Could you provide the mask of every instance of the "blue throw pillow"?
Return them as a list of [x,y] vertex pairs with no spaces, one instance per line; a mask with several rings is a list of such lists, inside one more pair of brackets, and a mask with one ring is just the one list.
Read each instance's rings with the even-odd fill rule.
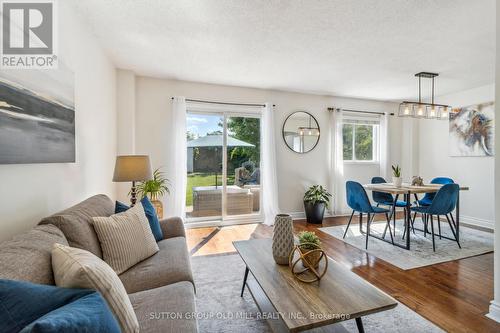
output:
[[[148,197],[145,197],[140,201],[143,207],[150,226],[152,232],[157,242],[163,239],[163,235],[155,209]],[[115,209],[115,213],[119,213],[127,211],[130,207],[116,200]]]
[[54,286],[34,284],[29,282],[6,280],[0,279],[0,332],[35,332],[39,333],[52,332],[120,332],[119,325],[102,296],[97,291],[86,289],[79,289],[61,288]]

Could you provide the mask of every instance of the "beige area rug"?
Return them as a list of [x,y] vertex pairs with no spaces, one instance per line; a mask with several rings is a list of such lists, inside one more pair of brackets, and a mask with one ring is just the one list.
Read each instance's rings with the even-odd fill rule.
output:
[[[238,254],[214,255],[192,257],[193,273],[197,291],[196,296],[196,308],[198,316],[198,325],[200,333],[222,332],[227,333],[268,333],[272,332],[266,321],[259,316],[259,310],[248,290],[245,290],[244,297],[240,297],[245,265]],[[400,303],[393,309],[363,317],[363,323],[366,332],[375,333],[405,333],[412,332],[439,333],[444,332],[438,327],[404,305]],[[350,333],[358,333],[354,319],[339,323]],[[250,273],[248,279],[254,279]]]
[[[368,250],[365,249],[365,235],[360,233],[357,219],[353,218],[353,222],[349,228],[346,236],[343,240],[342,237],[347,225],[320,228],[319,230],[343,241],[357,248],[367,252],[404,270],[416,268],[474,256],[494,251],[493,250],[493,233],[470,228],[464,226],[460,226],[460,243],[462,247],[460,250],[455,241],[444,239],[440,239],[436,234],[435,239],[437,251],[433,252],[431,235],[424,236],[423,232],[419,231],[411,232],[411,241],[410,250],[403,249],[370,236],[368,243]],[[403,226],[404,224],[403,220],[396,220],[396,236],[394,240],[404,245],[406,241],[402,239]],[[372,223],[371,233],[376,235],[381,236],[386,225],[385,222]],[[441,221],[442,235],[453,238],[452,232],[446,221]],[[423,224],[418,217],[414,224],[416,228],[423,229]],[[434,221],[435,232],[437,235],[437,220]],[[385,239],[390,240],[388,231]],[[363,223],[363,230],[366,230],[366,223]]]

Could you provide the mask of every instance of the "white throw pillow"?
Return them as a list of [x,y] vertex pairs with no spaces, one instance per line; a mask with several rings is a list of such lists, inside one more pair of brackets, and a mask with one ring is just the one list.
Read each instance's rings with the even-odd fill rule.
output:
[[54,274],[54,278],[57,286],[68,288],[83,288],[94,289],[101,293],[118,321],[120,325],[122,332],[131,333],[139,332],[139,326],[137,318],[125,289],[120,279],[110,266],[93,254],[88,251],[55,243],[52,250],[52,266]]
[[117,274],[121,274],[129,268],[147,258],[159,251],[158,247],[141,203],[139,203],[123,213],[116,214],[109,217],[93,217],[93,225],[101,245],[104,261],[114,269]]

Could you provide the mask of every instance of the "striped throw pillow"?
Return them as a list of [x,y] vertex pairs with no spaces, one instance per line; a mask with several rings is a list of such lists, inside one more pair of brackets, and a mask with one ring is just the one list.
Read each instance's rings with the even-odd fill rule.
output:
[[55,281],[57,286],[67,288],[80,288],[95,289],[103,296],[121,327],[121,332],[132,333],[139,332],[139,326],[137,318],[125,289],[121,281],[112,268],[99,258],[90,252],[85,250],[71,247],[55,243],[52,250],[52,265]]
[[116,214],[109,217],[93,217],[93,224],[101,245],[103,256],[103,260],[111,266],[117,274],[121,274],[129,268],[159,251],[158,247],[141,203],[139,203],[123,213]]

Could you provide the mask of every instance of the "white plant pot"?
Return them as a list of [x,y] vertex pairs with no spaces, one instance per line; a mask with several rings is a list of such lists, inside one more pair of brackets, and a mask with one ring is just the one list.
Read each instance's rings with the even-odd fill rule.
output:
[[402,177],[392,177],[392,181],[394,186],[400,188],[398,187],[402,187],[402,183],[403,181]]

